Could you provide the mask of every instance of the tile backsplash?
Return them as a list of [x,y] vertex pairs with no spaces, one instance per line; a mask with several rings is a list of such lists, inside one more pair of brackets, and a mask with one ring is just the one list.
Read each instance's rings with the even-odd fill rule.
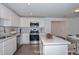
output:
[[2,27],[0,27],[0,34],[1,36],[4,32],[4,28]]
[[10,27],[0,27],[0,35],[6,35],[7,33],[7,35],[11,33],[12,31],[16,31],[17,29],[18,28]]
[[[33,28],[29,27],[23,27],[19,28],[13,27],[0,27],[0,35],[7,35],[11,34],[12,31],[20,32],[20,28],[21,29],[21,33],[30,33],[30,30]],[[45,29],[42,27],[38,27],[39,31],[40,34],[45,33]]]
[[[25,28],[21,28],[23,34],[24,33],[30,33],[30,30],[34,28],[28,27],[23,27]],[[45,33],[45,29],[43,27],[39,27],[39,29],[38,27],[39,33]]]

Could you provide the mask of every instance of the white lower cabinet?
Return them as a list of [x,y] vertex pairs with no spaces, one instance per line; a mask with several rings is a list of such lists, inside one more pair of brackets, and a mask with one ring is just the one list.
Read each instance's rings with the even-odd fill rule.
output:
[[7,40],[5,41],[4,42],[0,44],[0,55],[13,55],[16,50],[17,45],[16,42],[16,36],[13,36],[5,39]]
[[10,46],[6,46],[5,48],[4,46],[4,55],[12,55],[12,50]]
[[23,33],[21,37],[22,44],[29,44],[30,43],[29,38],[29,33]]
[[50,46],[43,46],[43,54],[46,55],[67,55],[68,54],[67,51],[68,53],[67,45],[52,45]]
[[15,50],[16,52],[16,46],[17,48],[16,43],[16,36],[14,36],[8,39],[8,40],[4,42],[4,55],[10,55],[14,54]]
[[3,55],[3,43],[0,43],[0,55]]
[[51,45],[43,45],[42,41],[40,41],[40,54],[43,55],[68,55],[68,45],[59,45],[61,44],[53,45],[55,44]]

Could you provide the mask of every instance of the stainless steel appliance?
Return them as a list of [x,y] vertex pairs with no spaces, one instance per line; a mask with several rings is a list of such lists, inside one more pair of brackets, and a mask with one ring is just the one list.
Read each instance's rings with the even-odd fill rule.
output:
[[17,47],[18,49],[21,45],[20,44],[20,35],[17,35]]
[[39,44],[39,28],[38,30],[39,26],[39,25],[38,21],[37,23],[32,23],[31,21],[30,26],[31,27],[30,34],[30,43],[33,44]]
[[21,44],[21,28],[18,28],[18,32],[17,39],[17,48],[20,48]]

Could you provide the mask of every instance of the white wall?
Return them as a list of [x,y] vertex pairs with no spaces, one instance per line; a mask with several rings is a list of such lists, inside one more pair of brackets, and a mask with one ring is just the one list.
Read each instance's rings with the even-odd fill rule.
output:
[[[66,26],[65,26],[65,29],[66,31],[65,31],[66,32],[65,34],[72,34],[72,35],[79,34],[79,17],[72,17],[72,18],[53,18],[54,20],[57,20],[57,21],[60,20],[60,21],[66,21]],[[59,19],[57,20],[57,19]]]
[[68,34],[73,34],[71,35],[79,34],[79,17],[74,17],[76,18],[67,18],[67,26]]
[[[79,17],[72,17],[72,18],[53,18],[54,20],[53,21],[55,20],[56,21],[57,20],[57,21],[60,20],[60,21],[66,21],[66,26],[65,26],[65,30],[67,30],[65,31],[66,33],[63,34],[72,34],[72,35],[79,34]],[[57,20],[57,19],[59,19]]]

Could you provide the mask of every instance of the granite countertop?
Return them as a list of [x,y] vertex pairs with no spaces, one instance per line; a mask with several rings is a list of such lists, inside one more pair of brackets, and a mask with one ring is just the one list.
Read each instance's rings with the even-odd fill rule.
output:
[[42,36],[40,36],[41,42],[42,40],[43,45],[65,45],[72,44],[70,42],[60,38],[53,36],[53,39],[47,39],[46,37]]
[[0,43],[1,43],[7,40],[13,36],[9,37],[6,37],[2,39],[0,39]]
[[75,40],[79,41],[79,37],[78,37],[74,35],[75,36],[68,36],[68,38],[72,39],[70,40]]
[[20,34],[14,34],[12,35],[6,35],[5,38],[1,38],[0,40],[0,44],[1,43],[9,39],[9,38],[13,38],[11,37],[16,36]]

